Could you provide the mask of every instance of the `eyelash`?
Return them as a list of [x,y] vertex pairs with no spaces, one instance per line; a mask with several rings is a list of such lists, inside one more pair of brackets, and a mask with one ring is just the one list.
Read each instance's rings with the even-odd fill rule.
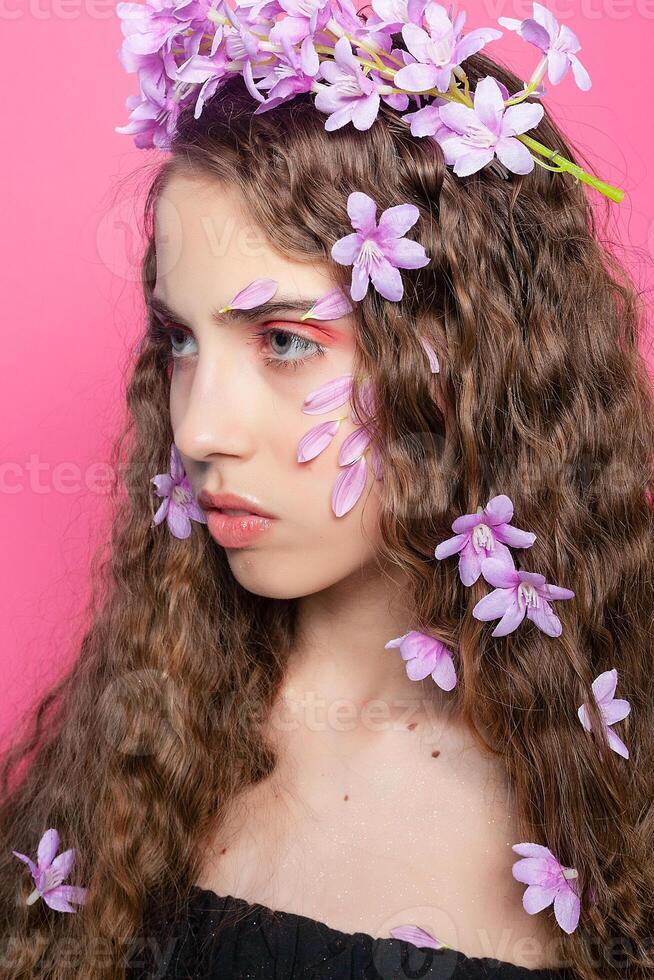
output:
[[[247,343],[252,344],[273,334],[281,333],[296,342],[302,349],[315,348],[314,353],[306,357],[296,358],[289,360],[282,360],[278,358],[264,357],[264,363],[274,368],[286,368],[291,366],[296,370],[314,357],[325,355],[327,351],[325,347],[314,341],[280,327],[272,327],[257,332]],[[150,329],[150,336],[156,343],[163,344],[167,343],[167,359],[169,363],[182,358],[175,357],[174,350],[171,345],[171,337],[174,332],[178,331],[186,336],[190,336],[189,331],[179,325],[155,319]]]

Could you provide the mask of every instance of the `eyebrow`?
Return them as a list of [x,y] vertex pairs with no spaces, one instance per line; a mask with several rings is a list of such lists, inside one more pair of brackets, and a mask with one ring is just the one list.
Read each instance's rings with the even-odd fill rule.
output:
[[[313,307],[321,297],[294,298],[282,296],[278,299],[269,301],[248,309],[232,309],[222,313],[216,308],[210,315],[213,322],[219,325],[231,322],[238,323],[250,322],[254,320],[261,320],[271,316],[286,313],[304,313]],[[180,315],[173,310],[160,298],[152,296],[149,301],[149,307],[156,313],[163,317],[179,323],[191,329],[191,325]],[[308,318],[306,322],[309,326],[313,318]]]

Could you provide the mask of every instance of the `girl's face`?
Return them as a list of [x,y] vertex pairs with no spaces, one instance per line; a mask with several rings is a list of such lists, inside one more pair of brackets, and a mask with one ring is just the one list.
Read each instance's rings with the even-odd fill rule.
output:
[[[225,548],[235,578],[251,592],[275,598],[293,598],[318,592],[361,570],[373,557],[378,532],[379,490],[368,451],[368,480],[362,495],[349,513],[337,518],[331,508],[332,486],[343,469],[337,462],[339,447],[356,426],[349,418],[350,405],[319,415],[303,414],[304,397],[324,383],[352,372],[355,344],[352,313],[335,320],[301,320],[301,313],[336,285],[324,266],[288,259],[273,249],[245,212],[238,190],[178,176],[170,180],[157,205],[155,220],[157,275],[152,308],[171,328],[169,338],[173,355],[170,408],[174,438],[194,493],[230,493],[250,498],[275,518],[270,527],[246,546]],[[279,283],[272,302],[299,303],[299,309],[285,308],[261,318],[250,309],[233,320],[228,314],[212,315],[255,279],[272,278]],[[297,462],[297,447],[303,435],[317,424],[346,415],[330,445],[309,462]]]

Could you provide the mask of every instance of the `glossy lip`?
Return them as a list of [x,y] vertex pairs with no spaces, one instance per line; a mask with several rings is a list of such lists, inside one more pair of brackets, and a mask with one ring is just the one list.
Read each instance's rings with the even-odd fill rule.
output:
[[230,516],[215,508],[210,508],[207,512],[207,523],[208,529],[213,538],[224,548],[237,548],[249,545],[267,530],[273,527],[275,519],[252,514],[248,515]]
[[[231,493],[212,494],[205,490],[199,492],[196,499],[199,505],[205,511],[228,509],[237,509],[246,511],[251,514],[266,518],[272,519],[276,516],[268,512],[252,497],[239,496]],[[241,515],[242,519],[248,515]]]

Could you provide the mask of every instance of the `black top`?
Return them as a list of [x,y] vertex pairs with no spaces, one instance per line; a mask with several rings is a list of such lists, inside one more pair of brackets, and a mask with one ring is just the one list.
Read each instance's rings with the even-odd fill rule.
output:
[[375,938],[363,932],[344,933],[321,922],[299,914],[276,910],[232,896],[219,896],[212,891],[194,885],[181,913],[164,919],[165,927],[155,937],[146,934],[146,946],[130,959],[127,972],[128,980],[249,980],[418,980],[573,980],[572,974],[564,969],[529,969],[491,958],[473,958],[453,949],[419,948],[407,941],[390,938]]

